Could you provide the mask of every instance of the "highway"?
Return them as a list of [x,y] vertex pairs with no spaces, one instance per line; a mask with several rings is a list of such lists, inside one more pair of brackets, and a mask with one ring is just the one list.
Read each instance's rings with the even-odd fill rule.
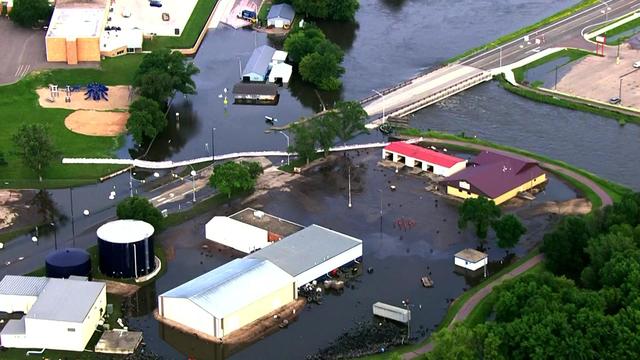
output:
[[552,47],[579,47],[589,50],[595,50],[595,45],[584,40],[581,34],[583,29],[618,17],[636,10],[640,11],[640,0],[611,0],[606,3],[600,3],[564,19],[543,27],[530,33],[528,42],[524,41],[523,37],[517,39],[499,47],[473,55],[461,60],[460,64],[476,67],[485,70],[489,70],[514,63],[544,49]]

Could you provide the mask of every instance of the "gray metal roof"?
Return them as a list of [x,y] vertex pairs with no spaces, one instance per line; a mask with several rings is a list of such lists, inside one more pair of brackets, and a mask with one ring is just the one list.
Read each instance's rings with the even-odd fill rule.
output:
[[246,258],[236,259],[175,288],[161,295],[161,297],[182,298],[188,299],[217,318],[222,318],[289,284],[293,284],[293,278],[281,269],[270,262],[260,259],[251,259]]
[[361,240],[355,238],[314,224],[283,239],[258,251],[247,256],[248,258],[263,259],[268,260],[284,270],[291,275],[295,277],[321,263],[361,244]]
[[0,334],[7,335],[15,335],[24,334],[26,333],[25,326],[25,318],[24,316],[19,319],[12,319],[8,320],[4,327],[0,333]]
[[47,284],[49,279],[45,277],[19,276],[17,275],[6,275],[0,282],[0,295],[36,296],[40,294]]
[[246,76],[252,73],[258,74],[265,77],[269,69],[269,65],[275,52],[275,49],[266,45],[263,45],[258,47],[254,50],[243,71],[243,76]]
[[268,19],[281,18],[286,19],[292,22],[295,16],[295,12],[292,6],[288,4],[284,3],[282,4],[277,4],[272,6],[267,16]]
[[102,291],[106,287],[106,283],[98,282],[51,278],[26,316],[31,319],[41,319],[74,322],[83,322]]

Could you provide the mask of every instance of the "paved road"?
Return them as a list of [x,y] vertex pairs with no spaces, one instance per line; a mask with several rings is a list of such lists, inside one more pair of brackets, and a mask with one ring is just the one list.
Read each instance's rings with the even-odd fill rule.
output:
[[[585,27],[604,22],[607,19],[612,19],[636,10],[640,10],[640,0],[610,0],[608,4],[608,9],[605,15],[602,11],[607,8],[602,2],[588,9],[533,32],[528,43],[520,38],[498,48],[486,51],[480,54],[471,56],[460,61],[461,64],[472,66],[488,70],[516,62],[544,49],[552,47],[562,47],[566,46],[581,47],[591,50],[595,50],[594,45],[584,40],[580,33]],[[536,44],[536,39],[540,39],[540,44]]]

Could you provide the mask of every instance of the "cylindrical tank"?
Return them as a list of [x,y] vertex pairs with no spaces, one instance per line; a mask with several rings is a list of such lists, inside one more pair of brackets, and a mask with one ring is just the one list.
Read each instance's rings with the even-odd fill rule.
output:
[[45,260],[46,276],[56,278],[67,278],[72,275],[79,276],[90,277],[91,269],[91,261],[90,254],[85,250],[77,248],[64,248],[48,254]]
[[153,239],[154,230],[153,226],[143,221],[135,220],[118,220],[104,224],[97,230],[99,257],[99,267],[101,272],[108,276],[116,278],[135,278],[147,275],[152,272],[155,268],[154,246]]

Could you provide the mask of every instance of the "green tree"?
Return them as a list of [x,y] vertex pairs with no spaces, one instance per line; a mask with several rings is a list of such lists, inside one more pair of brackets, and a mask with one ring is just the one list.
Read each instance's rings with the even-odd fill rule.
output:
[[335,110],[335,116],[333,117],[335,132],[338,138],[344,143],[358,134],[368,131],[366,130],[365,123],[368,116],[358,101],[352,101],[342,102],[343,101],[336,103]]
[[290,147],[289,152],[293,152],[297,153],[299,158],[305,159],[307,164],[308,164],[310,160],[316,156],[316,137],[309,125],[304,123],[297,123],[291,126],[290,131],[294,138],[294,143]]
[[144,221],[152,225],[157,233],[164,228],[164,219],[160,211],[156,208],[145,198],[137,196],[132,196],[120,202],[117,207],[117,217],[120,219],[131,219]]
[[31,27],[37,25],[39,21],[47,20],[51,16],[52,8],[47,0],[14,0],[12,9],[9,15],[11,20],[15,22],[15,23],[24,27]]
[[196,94],[196,85],[191,76],[199,73],[199,69],[180,52],[173,52],[167,49],[161,49],[145,55],[134,77],[134,85],[143,96],[151,98],[161,104],[165,104],[167,99],[177,92],[185,94]]
[[359,8],[359,0],[334,0],[330,2],[329,16],[334,20],[341,21],[354,21],[356,12]]
[[353,21],[355,18],[355,14],[359,7],[359,0],[292,0],[292,4],[296,11],[305,15],[305,17],[309,17],[317,19],[328,19],[342,21]]
[[517,217],[511,214],[509,214],[504,216],[495,222],[494,221],[493,227],[496,233],[498,246],[503,249],[511,249],[517,244],[523,234],[525,234],[527,230]]
[[318,19],[327,19],[329,15],[330,8],[328,0],[292,0],[292,4],[297,13],[298,12],[305,14],[306,17],[310,17]]
[[326,38],[323,32],[315,26],[311,25],[308,25],[303,28],[298,28],[292,31],[287,37],[284,43],[284,48],[288,53],[288,57],[293,61],[298,63],[307,55],[315,51],[316,47],[321,43],[326,41]]
[[588,263],[588,256],[585,251],[588,241],[592,234],[584,217],[571,216],[563,219],[554,231],[545,235],[543,239],[542,250],[545,253],[546,267],[557,275],[564,275],[572,279],[579,279],[581,273]]
[[147,140],[152,139],[167,127],[167,120],[161,110],[157,102],[147,98],[141,97],[132,103],[129,108],[130,116],[126,125],[127,129],[137,143],[142,144]]
[[226,194],[229,198],[233,195],[239,193],[248,192],[254,189],[256,181],[256,178],[258,174],[254,165],[249,165],[241,163],[232,162],[228,162],[214,167],[214,171],[210,178],[210,185],[218,189],[221,193]]
[[305,56],[299,64],[299,71],[302,79],[312,84],[318,88],[325,91],[334,91],[339,89],[342,85],[342,84],[339,78],[344,72],[344,68],[332,57],[328,56],[323,56],[316,52]]
[[333,119],[333,113],[330,113],[319,116],[312,121],[312,131],[317,142],[320,147],[324,152],[324,157],[328,156],[330,148],[334,144],[334,140],[336,136],[335,126]]
[[253,161],[242,161],[241,164],[247,168],[252,178],[256,178],[257,179],[259,175],[263,174],[263,169],[259,162]]
[[41,180],[46,169],[52,161],[59,157],[61,154],[57,151],[49,134],[49,129],[44,125],[35,123],[33,124],[23,124],[19,127],[17,132],[12,137],[12,139],[16,154],[20,157],[25,165],[35,171]]
[[484,246],[488,232],[489,227],[495,220],[499,218],[501,214],[501,210],[493,201],[483,197],[476,198],[467,198],[459,208],[459,214],[458,227],[461,229],[465,229],[469,221],[475,225],[476,235],[480,241],[481,245]]

